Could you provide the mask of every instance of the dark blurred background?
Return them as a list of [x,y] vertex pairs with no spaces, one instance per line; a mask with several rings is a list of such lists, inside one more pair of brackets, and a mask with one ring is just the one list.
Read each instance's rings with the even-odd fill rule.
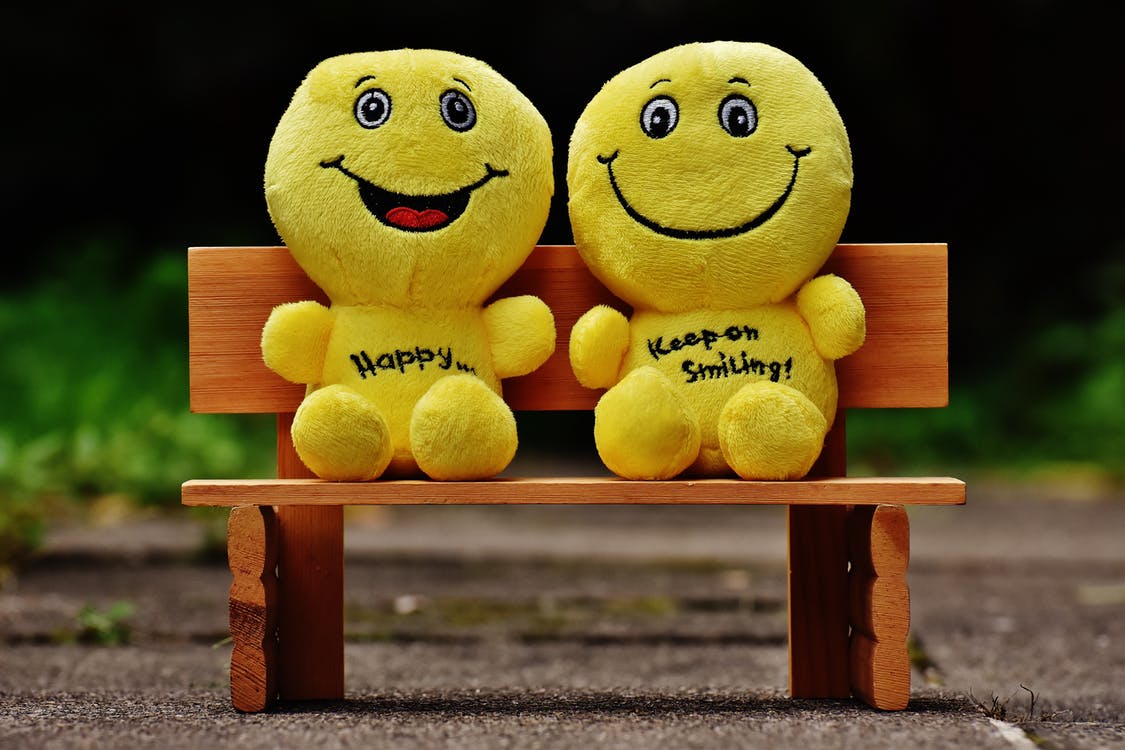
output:
[[[813,3],[736,0],[572,0],[564,3],[362,2],[333,0],[291,8],[226,4],[30,4],[2,11],[4,71],[3,197],[8,265],[0,278],[0,328],[5,356],[0,371],[0,540],[7,529],[10,549],[35,536],[45,506],[112,496],[175,506],[181,481],[192,476],[245,475],[268,470],[270,424],[259,418],[187,415],[184,250],[191,245],[278,244],[262,196],[262,172],[269,138],[296,85],[317,61],[344,52],[405,47],[446,48],[488,61],[530,97],[553,127],[557,192],[543,243],[569,243],[564,165],[570,129],[586,102],[612,74],[658,51],[682,42],[727,39],[767,42],[796,55],[823,80],[849,127],[855,163],[853,206],[843,239],[855,242],[947,242],[950,248],[952,401],[949,409],[855,415],[848,428],[855,471],[991,472],[1024,477],[1061,476],[1072,482],[1117,482],[1125,473],[1125,234],[1122,228],[1122,62],[1104,4],[1056,0],[968,3],[891,2]],[[587,415],[560,415],[552,434],[588,440]],[[541,425],[529,420],[527,440],[532,447]]]

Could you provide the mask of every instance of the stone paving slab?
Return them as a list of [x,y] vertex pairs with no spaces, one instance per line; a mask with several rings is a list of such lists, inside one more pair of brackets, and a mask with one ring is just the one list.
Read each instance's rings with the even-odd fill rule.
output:
[[[784,510],[768,508],[396,508],[349,513],[346,543],[347,700],[342,703],[288,705],[266,715],[241,716],[228,705],[225,597],[229,576],[221,562],[199,562],[201,527],[175,517],[133,520],[117,527],[55,529],[41,558],[0,591],[0,747],[59,747],[339,747],[880,747],[1080,748],[1125,747],[1125,545],[1125,502],[1121,498],[1075,501],[1036,491],[970,486],[969,504],[962,508],[912,508],[912,632],[920,646],[910,708],[885,714],[848,702],[805,702],[786,698]],[[130,646],[104,647],[67,643],[78,607],[88,603],[103,608],[121,598],[134,603]]]

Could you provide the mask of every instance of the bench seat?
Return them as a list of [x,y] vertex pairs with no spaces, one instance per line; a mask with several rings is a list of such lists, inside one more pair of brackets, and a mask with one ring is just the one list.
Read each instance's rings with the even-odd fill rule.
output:
[[502,478],[482,481],[438,482],[423,480],[386,480],[370,482],[335,482],[313,479],[188,480],[181,489],[184,506],[298,505],[372,505],[635,504],[828,505],[956,505],[965,503],[965,482],[951,477],[839,477],[778,482],[726,479],[636,481],[607,477],[565,477]]

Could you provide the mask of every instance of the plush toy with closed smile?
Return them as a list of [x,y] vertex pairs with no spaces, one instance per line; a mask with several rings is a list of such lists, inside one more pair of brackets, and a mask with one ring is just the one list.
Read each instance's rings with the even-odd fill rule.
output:
[[612,77],[585,107],[572,134],[568,158],[569,211],[577,248],[595,276],[633,309],[631,316],[602,305],[581,317],[570,335],[571,366],[583,386],[607,389],[595,408],[595,442],[605,464],[620,477],[661,480],[682,474],[717,476],[733,473],[747,479],[790,479],[805,476],[818,456],[835,415],[837,399],[834,361],[859,349],[865,338],[865,309],[856,291],[841,277],[817,274],[839,239],[850,205],[852,170],[848,137],[839,113],[818,79],[798,59],[767,44],[720,41],[682,45],[659,53]]
[[482,61],[447,51],[402,49],[342,55],[320,62],[301,83],[272,135],[265,171],[265,191],[271,219],[297,262],[330,299],[330,307],[309,300],[275,307],[261,334],[265,363],[288,380],[309,385],[293,421],[292,438],[298,455],[315,474],[325,479],[356,480],[423,474],[435,479],[480,479],[502,471],[513,457],[518,444],[514,416],[502,397],[501,380],[537,369],[555,348],[553,313],[535,296],[510,297],[484,304],[528,257],[544,227],[553,190],[550,130],[541,115],[515,86]]

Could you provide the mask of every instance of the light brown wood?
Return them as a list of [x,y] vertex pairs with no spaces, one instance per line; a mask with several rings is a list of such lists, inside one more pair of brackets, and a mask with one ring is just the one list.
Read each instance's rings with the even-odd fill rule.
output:
[[848,584],[846,527],[848,507],[813,507],[792,504],[788,509],[789,554],[788,558],[790,695],[795,698],[850,698],[848,655]]
[[278,558],[277,524],[273,509],[268,506],[244,506],[232,508],[228,524],[228,559],[233,578],[229,595],[229,611],[230,629],[233,645],[230,668],[231,702],[238,711],[255,712],[265,710],[277,696],[278,653],[277,633],[278,593],[276,573]]
[[[846,515],[854,497],[843,506],[828,507],[808,505],[790,506],[788,516],[788,639],[791,694],[795,697],[847,697],[848,676],[847,647],[847,600],[838,588],[846,582],[847,570],[846,545]],[[816,463],[810,471],[809,478],[838,482],[847,474],[846,433],[846,412],[840,408]]]
[[575,504],[677,504],[808,505],[840,506],[889,502],[928,505],[959,505],[965,502],[965,484],[959,479],[943,477],[907,477],[833,478],[779,482],[726,479],[636,481],[607,477],[561,477],[503,478],[483,481],[379,480],[365,483],[335,482],[316,479],[271,480],[189,480],[182,485],[182,502],[188,506],[227,506],[251,504],[327,506],[354,505]]
[[890,504],[858,509],[849,527],[851,561],[854,568],[861,568],[874,576],[904,576],[909,563],[909,519],[901,501]]
[[[943,244],[840,245],[824,269],[847,278],[858,290],[868,311],[868,340],[858,352],[837,362],[841,407],[927,407],[947,404],[947,247]],[[283,302],[304,299],[327,300],[282,247],[196,247],[188,251],[191,410],[198,413],[294,412],[304,393],[304,387],[286,382],[263,365],[260,349],[261,329],[272,307]],[[505,397],[515,410],[578,410],[592,408],[602,391],[582,388],[573,377],[567,358],[569,331],[575,319],[595,303],[611,303],[626,312],[630,309],[619,302],[591,275],[572,246],[538,246],[520,270],[497,294],[539,294],[555,313],[558,335],[556,352],[546,364],[530,375],[504,381]]]
[[836,363],[841,408],[943,407],[948,405],[948,304],[947,245],[941,244],[878,245],[839,245],[822,272],[838,274],[853,284],[863,301],[867,315],[867,338],[862,349]]
[[855,507],[849,517],[848,533],[851,564],[849,587],[851,631],[850,648],[851,687],[855,694],[874,707],[889,710],[904,709],[909,701],[910,683],[909,655],[906,643],[910,625],[910,599],[906,576],[909,557],[909,522],[905,508],[900,505]]
[[278,630],[281,667],[279,677],[279,697],[284,700],[322,699],[330,701],[344,696],[343,593],[343,507],[288,506],[279,509],[279,525],[281,532],[281,552],[279,564],[279,580],[282,588]]
[[910,664],[904,645],[891,642],[877,642],[862,634],[852,634],[850,648],[852,689],[856,696],[874,708],[885,710],[902,710],[908,707],[910,692]]
[[[280,543],[279,578],[281,597],[278,632],[281,664],[279,682],[279,697],[290,700],[314,699],[333,700],[343,698],[344,692],[343,590],[343,507],[337,506],[282,505],[278,510]],[[293,450],[290,436],[292,414],[278,414],[278,474],[297,481],[312,475]]]

